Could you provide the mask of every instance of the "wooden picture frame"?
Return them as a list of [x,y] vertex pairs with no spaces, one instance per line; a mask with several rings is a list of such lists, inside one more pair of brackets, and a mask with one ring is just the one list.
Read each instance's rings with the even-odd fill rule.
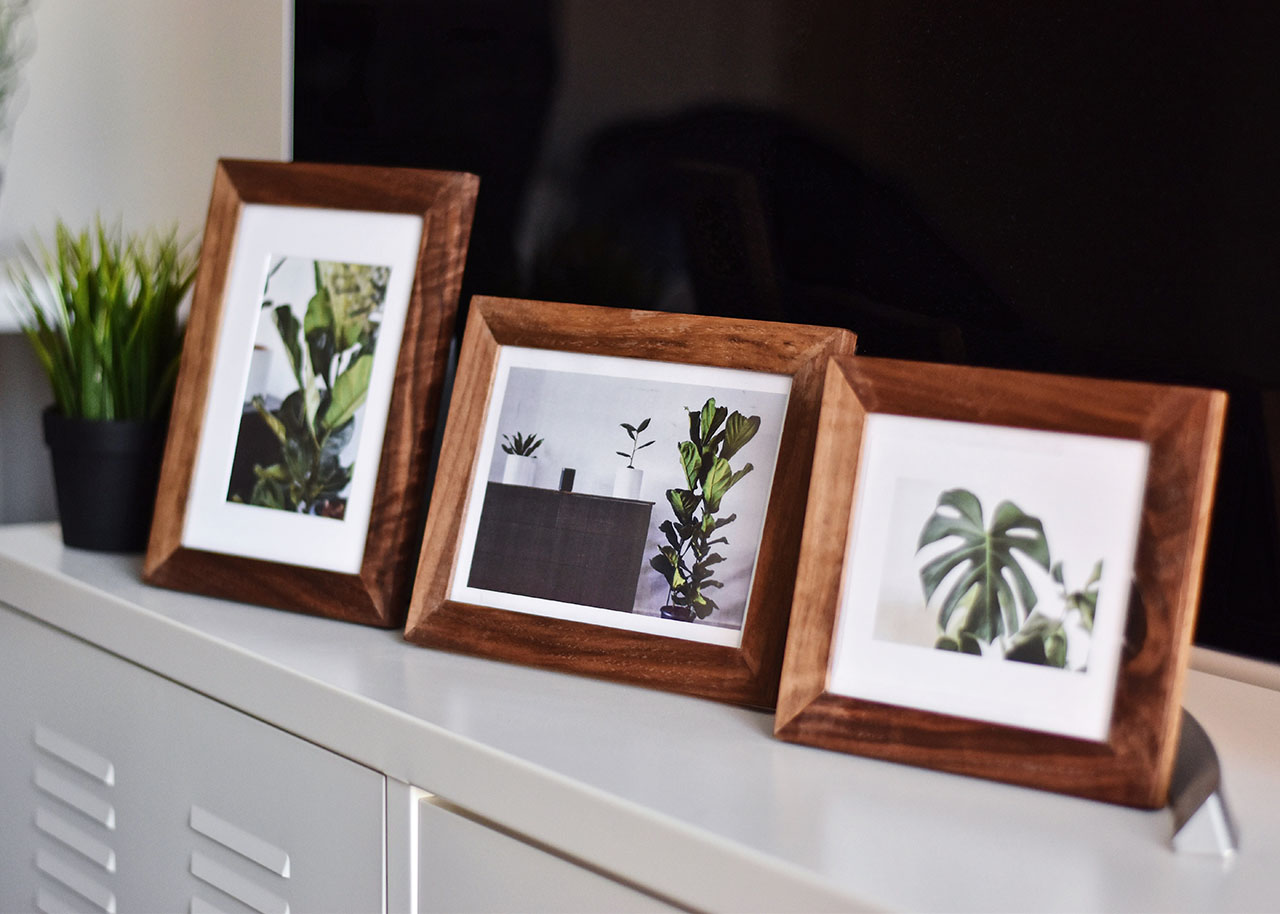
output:
[[[477,296],[470,307],[406,630],[406,639],[420,644],[760,707],[775,702],[825,362],[832,355],[852,353],[856,337],[846,330]],[[688,481],[676,439],[701,432],[706,389],[720,390],[719,430],[755,421],[759,434],[732,456],[734,471],[758,465],[717,507],[741,516],[723,535],[735,543],[715,546],[746,571],[721,574],[743,596],[733,605],[726,599],[699,622],[678,621],[683,597],[653,565],[663,517],[675,524],[674,506],[663,493],[673,476]],[[495,476],[500,444],[515,438],[542,441],[542,485],[509,487]],[[603,495],[608,461],[646,466],[640,494]],[[581,536],[566,528],[576,511],[590,516]],[[747,402],[766,404],[755,417],[730,413]],[[541,550],[575,537],[568,556]],[[556,495],[568,476],[576,479],[573,495]],[[659,609],[643,595],[663,593],[668,605]],[[526,424],[501,425],[507,414]],[[626,591],[614,603],[612,584]],[[504,532],[504,519],[520,528]],[[627,520],[633,507],[641,519]]]
[[[836,359],[828,369],[775,729],[778,738],[905,763],[1151,809],[1164,804],[1177,746],[1180,692],[1191,641],[1227,396],[1217,391],[866,358]],[[1033,495],[1041,492],[1060,517],[1055,531],[1047,514],[1040,530],[1048,553],[1054,540],[1089,510],[1096,514],[1083,528],[1090,535],[1129,524],[1124,518],[1133,509],[1132,579],[1096,565],[1100,575],[1078,590],[1088,565],[1067,568],[1059,618],[1066,622],[1073,606],[1084,620],[1080,596],[1092,589],[1091,638],[1082,672],[935,651],[949,632],[961,637],[972,616],[944,630],[928,599],[918,609],[928,614],[938,641],[898,645],[884,618],[896,614],[887,595],[896,587],[898,550],[915,551],[918,601],[927,588],[928,549],[953,546],[959,537],[939,537],[946,526],[917,525],[924,515],[895,511],[915,496],[915,479],[936,483],[933,466],[947,474],[1015,479]],[[983,680],[970,692],[949,678],[965,663],[976,675],[1034,672],[1036,688],[1048,686],[1045,705],[1030,705],[1021,725],[993,721],[968,712],[1004,714],[1003,692],[989,705]],[[877,669],[885,658],[947,662],[924,668],[937,673],[922,684],[933,694],[922,699],[910,684],[901,688],[902,702],[885,700],[899,685],[886,673],[887,686],[876,684]],[[1071,713],[1059,703],[1104,698],[1100,735],[1086,738],[1054,732]],[[1102,674],[1094,698],[1074,689],[1076,678],[1092,674],[1093,653],[1104,654],[1106,626],[1114,633],[1116,658],[1110,681]],[[1145,445],[1146,466],[1113,471],[1130,475],[1101,510],[1090,508],[1108,486],[1115,456]],[[937,702],[960,702],[965,713],[934,711]],[[1061,658],[1046,633],[1042,642],[1045,657]],[[1054,474],[1090,474],[1080,486]],[[1026,535],[1030,526],[1004,528],[1003,536]],[[947,595],[948,582],[935,583],[934,600]],[[1099,551],[1111,540],[1080,540]],[[921,433],[924,437],[896,442],[895,436]],[[1036,639],[1049,629],[1029,626]],[[938,506],[934,515],[960,513]]]
[[217,165],[143,575],[151,584],[377,626],[402,626],[408,600],[426,476],[478,186],[475,175],[413,169],[223,160]]

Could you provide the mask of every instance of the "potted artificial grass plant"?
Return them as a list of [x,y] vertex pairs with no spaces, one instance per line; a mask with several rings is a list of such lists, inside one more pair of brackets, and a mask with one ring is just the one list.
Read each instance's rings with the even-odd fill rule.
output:
[[107,227],[98,218],[92,227],[76,233],[58,222],[52,247],[41,245],[9,270],[22,327],[50,381],[56,403],[44,412],[44,435],[51,452],[63,540],[69,546],[110,551],[140,551],[146,545],[183,335],[178,309],[194,277],[197,255],[192,241],[180,241],[176,229],[165,233],[125,234],[119,226]]

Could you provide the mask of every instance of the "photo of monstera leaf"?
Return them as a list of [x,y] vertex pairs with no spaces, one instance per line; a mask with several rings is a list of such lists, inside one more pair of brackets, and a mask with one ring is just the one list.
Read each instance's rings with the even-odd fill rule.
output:
[[939,648],[981,654],[986,646],[996,645],[1004,655],[1006,641],[1020,630],[1038,603],[1038,596],[1022,564],[1029,561],[1048,572],[1050,562],[1049,549],[1042,523],[1010,501],[1000,501],[987,525],[980,500],[969,490],[954,488],[940,494],[936,508],[923,527],[917,545],[917,552],[936,543],[944,543],[950,548],[926,562],[919,572],[927,605],[944,584],[949,584],[938,610]]

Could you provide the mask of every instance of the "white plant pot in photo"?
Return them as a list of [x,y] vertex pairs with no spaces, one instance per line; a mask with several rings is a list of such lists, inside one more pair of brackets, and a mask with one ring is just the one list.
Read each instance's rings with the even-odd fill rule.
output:
[[502,483],[527,486],[533,486],[536,473],[536,458],[531,456],[525,456],[507,453],[504,465]]
[[616,498],[639,500],[643,477],[643,471],[632,467],[620,467],[615,474],[612,495]]
[[267,383],[270,376],[271,360],[272,352],[260,344],[254,346],[251,356],[249,372],[245,393],[245,403],[250,405],[254,396],[266,394]]

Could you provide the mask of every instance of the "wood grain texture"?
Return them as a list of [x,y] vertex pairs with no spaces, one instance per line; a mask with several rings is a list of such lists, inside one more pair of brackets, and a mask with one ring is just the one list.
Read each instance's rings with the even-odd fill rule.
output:
[[[143,574],[147,583],[367,624],[391,627],[402,625],[410,595],[420,509],[478,186],[477,177],[461,173],[408,169],[224,160],[218,163],[176,390],[154,519]],[[181,537],[222,318],[227,277],[234,257],[236,228],[243,205],[250,203],[421,215],[423,234],[394,379],[361,571],[345,574],[184,548]]]
[[[1192,636],[1226,404],[1226,395],[1216,391],[860,358],[839,360],[829,369],[775,727],[776,736],[791,741],[1144,808],[1164,805],[1178,740],[1181,690]],[[1121,661],[1109,741],[1101,744],[839,696],[826,691],[865,415],[875,412],[1144,440],[1151,447],[1134,574],[1146,622],[1146,639]]]
[[[406,638],[416,643],[542,667],[602,677],[756,707],[772,708],[775,703],[800,538],[825,367],[829,356],[853,354],[855,335],[839,329],[507,299],[477,297],[471,304],[406,627]],[[518,346],[787,374],[792,386],[740,649],[735,649],[456,602],[448,598],[484,424],[500,348]]]

